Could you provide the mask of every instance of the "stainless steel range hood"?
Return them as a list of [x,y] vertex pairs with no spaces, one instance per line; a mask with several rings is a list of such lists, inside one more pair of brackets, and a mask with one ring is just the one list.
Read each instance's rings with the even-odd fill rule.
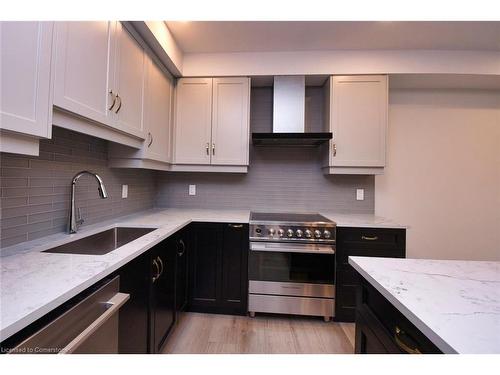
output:
[[305,76],[274,76],[274,83],[273,108],[273,129],[272,133],[252,133],[253,144],[259,146],[267,145],[278,146],[291,146],[314,147],[326,142],[332,138],[332,134],[327,132],[323,133],[317,133],[307,132],[305,126]]

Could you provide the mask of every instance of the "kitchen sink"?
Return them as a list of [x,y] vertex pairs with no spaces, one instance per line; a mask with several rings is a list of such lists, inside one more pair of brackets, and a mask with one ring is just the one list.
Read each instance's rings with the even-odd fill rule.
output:
[[142,228],[116,227],[64,244],[44,251],[42,252],[53,253],[81,254],[88,255],[104,255],[132,241],[157,229],[158,228]]

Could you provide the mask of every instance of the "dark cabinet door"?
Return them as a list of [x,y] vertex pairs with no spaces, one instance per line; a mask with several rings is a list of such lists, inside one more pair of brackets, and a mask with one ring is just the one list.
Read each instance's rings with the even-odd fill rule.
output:
[[190,308],[205,307],[216,307],[219,299],[219,290],[221,270],[220,269],[219,254],[222,241],[222,234],[220,225],[214,224],[204,224],[195,223],[193,229],[192,237],[193,245],[191,250],[190,275]]
[[151,264],[153,269],[151,302],[152,338],[153,352],[156,353],[160,351],[163,344],[175,321],[175,283],[176,261],[175,242],[171,239],[166,240],[153,250]]
[[335,321],[353,322],[355,319],[355,299],[357,287],[360,283],[356,272],[348,263],[348,256],[396,257],[399,258],[405,257],[405,245],[406,233],[405,229],[379,228],[351,228],[343,227],[337,229],[336,260],[336,288]]
[[223,233],[223,240],[221,259],[220,257],[222,271],[221,300],[223,306],[236,312],[245,313],[247,309],[248,289],[248,227],[243,224],[223,224],[224,228]]
[[192,226],[191,243],[189,251],[189,311],[235,314],[245,314],[247,310],[248,266],[248,224],[197,223]]
[[188,273],[189,241],[189,234],[188,230],[183,230],[176,239],[176,259],[177,263],[176,272],[176,313],[184,311],[187,305],[188,291]]
[[149,304],[149,292],[151,276],[150,267],[150,255],[147,253],[132,261],[120,269],[118,273],[120,276],[120,292],[129,294],[131,299],[120,309],[119,316],[119,353],[128,354],[144,354],[148,352],[148,346],[149,328],[148,324]]

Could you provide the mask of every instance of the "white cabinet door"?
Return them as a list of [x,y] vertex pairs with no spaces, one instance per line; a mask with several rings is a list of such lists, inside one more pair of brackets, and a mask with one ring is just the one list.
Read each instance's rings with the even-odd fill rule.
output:
[[0,22],[1,61],[0,90],[0,128],[24,134],[40,137],[51,137],[52,115],[51,59],[52,52],[53,22]]
[[147,56],[147,78],[145,86],[144,120],[145,128],[147,133],[146,140],[144,147],[144,158],[165,162],[170,162],[171,134],[171,115],[172,107],[173,79],[160,68],[160,67]]
[[210,164],[212,97],[212,78],[182,78],[177,82],[176,97],[176,111],[174,147],[174,162],[177,164]]
[[385,167],[385,151],[388,103],[387,90],[387,76],[372,75],[374,76],[334,76],[331,82],[331,97],[330,124],[333,137],[331,144],[332,149],[330,153],[330,166],[337,167]]
[[248,165],[249,135],[249,111],[250,91],[249,78],[245,77],[236,77],[234,78],[213,78],[213,85],[212,128],[212,147],[211,164],[216,165]]
[[113,72],[113,54],[114,48],[113,44],[116,22],[101,21],[103,22],[56,22],[56,53],[54,99],[54,105],[74,113],[109,126],[114,126],[114,113],[109,110],[113,102],[113,98],[110,92],[114,81]]
[[116,46],[114,76],[114,85],[112,86],[118,95],[117,101],[114,111],[116,114],[116,126],[119,130],[144,138],[143,119],[144,88],[145,74],[145,51],[127,30],[118,22],[116,26],[115,39]]

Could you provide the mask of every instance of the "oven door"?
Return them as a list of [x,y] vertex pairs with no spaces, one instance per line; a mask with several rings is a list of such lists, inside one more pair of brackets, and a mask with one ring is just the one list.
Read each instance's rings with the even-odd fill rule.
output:
[[334,247],[330,245],[318,244],[303,244],[263,242],[250,242],[249,263],[249,279],[256,281],[265,281],[291,283],[324,284],[328,284],[333,285],[335,278],[335,254]]

